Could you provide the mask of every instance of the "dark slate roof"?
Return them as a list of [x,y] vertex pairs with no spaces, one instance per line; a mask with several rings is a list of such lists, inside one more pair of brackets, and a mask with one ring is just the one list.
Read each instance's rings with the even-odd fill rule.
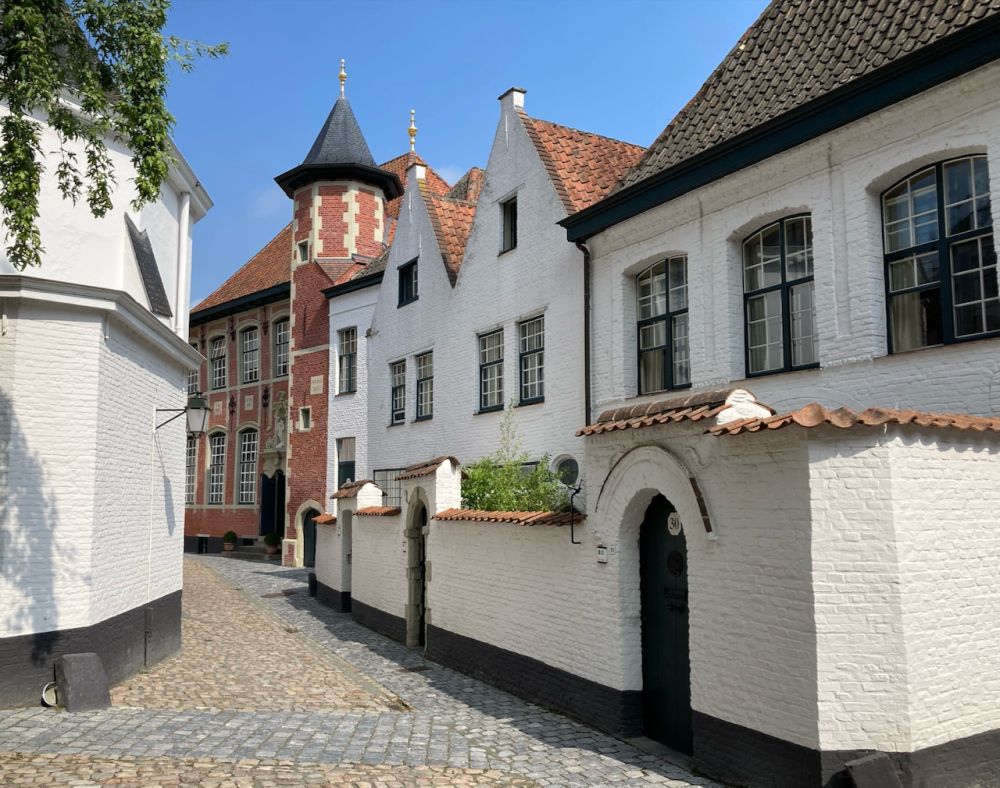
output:
[[335,103],[316,139],[302,163],[306,165],[357,164],[375,168],[375,162],[355,116],[346,98],[340,97]]
[[807,103],[953,33],[1000,12],[1000,0],[786,0],[776,0],[768,6],[694,96],[663,131],[636,166],[618,183],[617,192]]
[[138,266],[151,311],[155,314],[166,317],[172,317],[172,313],[149,237],[145,230],[140,231],[129,216],[125,215],[126,226]]

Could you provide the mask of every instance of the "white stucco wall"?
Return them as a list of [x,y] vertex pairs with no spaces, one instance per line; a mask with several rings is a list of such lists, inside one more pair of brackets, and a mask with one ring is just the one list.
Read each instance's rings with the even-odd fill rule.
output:
[[354,515],[353,523],[352,599],[400,618],[405,618],[405,606],[407,597],[406,574],[406,543],[402,516],[372,516]]
[[[971,153],[987,153],[995,185],[1000,167],[1000,100],[994,88],[1000,76],[1000,64],[992,64],[618,224],[590,240],[593,256],[593,390],[595,411],[636,395],[635,275],[654,262],[672,254],[688,254],[693,388],[735,384],[750,388],[761,401],[786,409],[817,400],[827,405],[905,407],[989,414],[1000,410],[1000,341],[995,339],[887,356],[880,194],[894,182],[929,163]],[[775,218],[803,211],[812,215],[820,368],[745,380],[741,241],[751,232]],[[994,224],[1000,224],[1000,201],[993,201]]]

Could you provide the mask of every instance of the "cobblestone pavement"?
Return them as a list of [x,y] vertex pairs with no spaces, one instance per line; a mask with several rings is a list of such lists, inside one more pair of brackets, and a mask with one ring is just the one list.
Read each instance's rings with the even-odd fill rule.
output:
[[[532,705],[481,682],[423,659],[422,655],[356,624],[349,615],[332,612],[307,595],[305,571],[218,558],[200,557],[187,559],[201,568],[210,567],[243,595],[244,610],[262,606],[287,628],[345,662],[379,688],[407,704],[408,708],[275,710],[117,708],[74,716],[42,708],[0,713],[0,748],[18,754],[19,769],[41,769],[23,754],[59,754],[60,759],[84,757],[98,766],[127,755],[130,770],[153,769],[115,784],[149,784],[161,760],[170,773],[157,784],[199,782],[197,768],[206,768],[219,785],[311,784],[408,785],[666,785],[675,788],[719,785],[694,775],[678,765]],[[24,784],[46,784],[44,777],[18,773]],[[289,678],[299,671],[297,656],[286,667]],[[70,761],[64,768],[93,768]],[[263,759],[255,767],[244,759]]]
[[[247,604],[247,596],[202,562],[185,561],[181,653],[113,688],[112,700],[115,705],[162,709],[229,709],[253,711],[332,710],[405,708],[405,704],[350,665],[259,606]],[[290,673],[285,667],[295,665]]]

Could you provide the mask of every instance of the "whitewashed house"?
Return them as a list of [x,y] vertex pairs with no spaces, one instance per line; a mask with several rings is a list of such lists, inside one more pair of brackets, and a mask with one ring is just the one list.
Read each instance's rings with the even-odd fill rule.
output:
[[[187,374],[202,358],[187,344],[192,227],[213,205],[196,176],[178,152],[159,198],[136,213],[130,211],[132,170],[129,151],[114,144],[108,147],[118,185],[113,208],[103,219],[94,218],[85,204],[73,205],[58,194],[53,160],[45,157],[38,222],[45,251],[41,267],[18,273],[0,253],[0,600],[0,706],[37,703],[43,686],[53,678],[53,660],[62,653],[97,651],[113,683],[179,649],[185,485],[185,419],[178,418],[157,431],[157,425],[175,415],[156,410],[185,408]],[[45,127],[41,151],[59,151],[57,134]]]

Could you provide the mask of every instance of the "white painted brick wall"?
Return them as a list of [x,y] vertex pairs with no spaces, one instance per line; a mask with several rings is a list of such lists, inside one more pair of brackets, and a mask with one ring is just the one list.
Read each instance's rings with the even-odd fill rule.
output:
[[353,534],[352,599],[401,618],[405,618],[405,604],[407,596],[406,577],[406,542],[402,517],[354,516],[353,521]]

